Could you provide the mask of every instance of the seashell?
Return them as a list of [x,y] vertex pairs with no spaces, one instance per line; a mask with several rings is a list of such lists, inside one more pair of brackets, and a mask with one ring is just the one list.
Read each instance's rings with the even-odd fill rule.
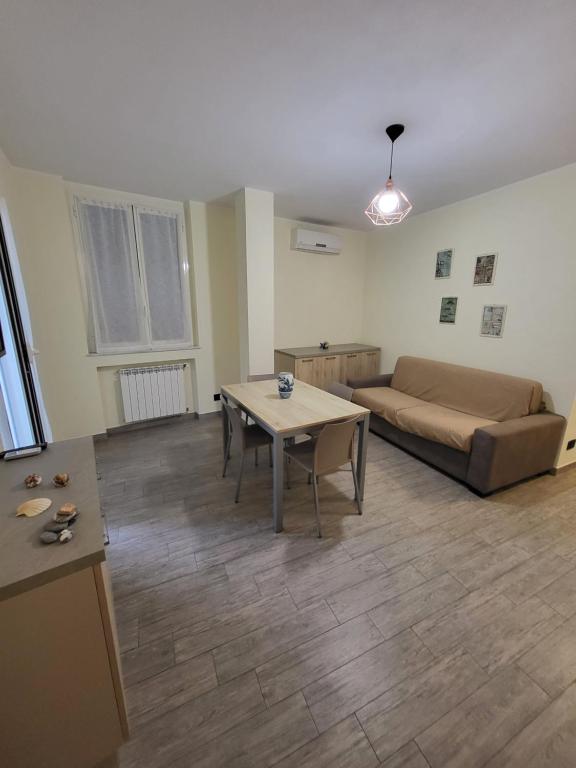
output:
[[54,486],[59,487],[66,487],[70,481],[70,477],[68,473],[57,473],[53,478],[53,482]]
[[52,503],[51,499],[43,498],[38,498],[36,499],[29,500],[19,505],[16,512],[17,516],[33,517],[42,513],[50,507]]
[[73,532],[68,529],[67,529],[63,531],[58,535],[58,539],[60,543],[66,543],[70,541],[73,537]]
[[61,506],[59,510],[58,514],[63,515],[71,515],[77,513],[77,508],[75,504],[71,503],[66,503]]
[[25,477],[24,483],[27,488],[32,489],[38,486],[42,483],[42,477],[37,474],[31,474]]

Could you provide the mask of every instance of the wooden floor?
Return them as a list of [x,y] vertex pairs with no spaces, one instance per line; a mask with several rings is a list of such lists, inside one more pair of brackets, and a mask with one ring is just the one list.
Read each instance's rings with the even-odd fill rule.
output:
[[283,768],[456,768],[560,768],[576,766],[576,471],[542,477],[482,500],[460,485],[371,434],[364,516],[354,514],[351,474],[344,472],[320,483],[325,539],[314,538],[312,492],[297,469],[286,497],[284,534],[275,535],[271,528],[271,472],[263,455],[258,469],[248,462],[240,504],[233,504],[235,461],[228,478],[221,479],[220,418],[212,416],[112,436],[97,443],[101,493],[110,528],[109,564],[112,572],[133,738],[121,750],[121,768],[257,768],[274,765]]

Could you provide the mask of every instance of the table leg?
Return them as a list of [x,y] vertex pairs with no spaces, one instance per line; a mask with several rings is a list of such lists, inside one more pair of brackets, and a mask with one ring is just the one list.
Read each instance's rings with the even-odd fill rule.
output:
[[359,434],[357,458],[357,472],[360,501],[362,501],[364,497],[364,492],[367,452],[367,447],[369,431],[369,415],[366,415],[359,425]]
[[[228,420],[226,412],[223,407],[221,408],[222,426],[223,452],[224,460],[225,461],[227,457],[227,453],[229,448],[228,444],[229,432]],[[225,395],[221,394],[221,401],[224,401],[224,396]]]
[[284,440],[283,436],[275,433],[273,445],[273,523],[275,532],[280,533],[283,529],[283,494],[284,452]]

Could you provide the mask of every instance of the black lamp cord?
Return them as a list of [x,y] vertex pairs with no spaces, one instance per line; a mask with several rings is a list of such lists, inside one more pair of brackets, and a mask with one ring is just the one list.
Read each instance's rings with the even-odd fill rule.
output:
[[389,175],[389,180],[393,179],[392,178],[392,171],[393,159],[394,145],[394,141],[391,141],[391,154],[390,158]]

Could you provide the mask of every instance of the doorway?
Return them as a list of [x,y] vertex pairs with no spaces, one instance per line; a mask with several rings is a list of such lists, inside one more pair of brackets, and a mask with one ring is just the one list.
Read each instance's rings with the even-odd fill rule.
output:
[[0,434],[1,452],[33,446],[45,446],[46,442],[41,416],[33,367],[30,357],[14,275],[9,255],[3,218],[0,214]]

